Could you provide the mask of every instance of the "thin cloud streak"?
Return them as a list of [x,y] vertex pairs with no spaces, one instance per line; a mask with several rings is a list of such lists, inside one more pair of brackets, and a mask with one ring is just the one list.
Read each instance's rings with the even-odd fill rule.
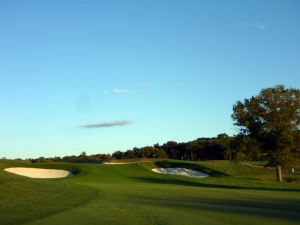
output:
[[125,94],[129,93],[129,90],[127,89],[122,89],[114,88],[112,91],[113,93],[118,94]]
[[254,21],[252,22],[241,22],[240,24],[243,26],[252,27],[263,31],[264,30],[266,29],[267,25],[265,23],[258,21]]
[[89,124],[81,126],[83,128],[89,129],[94,128],[106,128],[120,126],[125,126],[133,123],[133,121],[127,120],[117,120],[115,121],[105,121],[97,123],[91,124]]
[[252,26],[253,26],[261,30],[263,30],[267,27],[266,26],[264,23],[260,22],[256,22],[258,21],[254,22],[253,21]]

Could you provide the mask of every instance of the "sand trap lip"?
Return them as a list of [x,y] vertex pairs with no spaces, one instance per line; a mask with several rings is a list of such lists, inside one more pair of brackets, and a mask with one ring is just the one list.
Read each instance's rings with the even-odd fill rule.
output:
[[102,162],[102,164],[107,165],[118,165],[131,164],[135,164],[147,162],[153,162],[151,161],[140,161],[136,162]]
[[208,177],[208,174],[202,172],[189,169],[183,168],[155,168],[151,170],[154,172],[164,174],[171,174],[185,176],[193,177],[202,178]]
[[134,164],[132,162],[126,163],[110,162],[104,162],[101,164],[108,165],[117,165],[130,164]]
[[33,178],[62,178],[66,177],[75,176],[70,172],[65,170],[49,169],[34,168],[18,167],[10,167],[12,168],[8,168],[4,169],[5,171],[19,175],[28,177]]

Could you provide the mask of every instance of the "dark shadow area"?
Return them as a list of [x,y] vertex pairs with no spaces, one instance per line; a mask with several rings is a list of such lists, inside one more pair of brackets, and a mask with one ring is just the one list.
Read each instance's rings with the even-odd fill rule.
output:
[[215,170],[202,166],[197,164],[184,162],[171,162],[166,160],[162,161],[155,162],[156,167],[167,168],[183,168],[190,169],[206,173],[207,174],[212,177],[220,177],[229,176],[228,174]]
[[285,191],[300,192],[300,189],[279,188],[265,187],[259,187],[243,186],[233,185],[215,184],[211,184],[191,181],[178,179],[166,179],[155,177],[132,177],[130,178],[135,180],[147,183],[159,184],[174,185],[190,186],[194,187],[211,188],[221,188],[228,189],[257,190],[282,191]]
[[291,183],[300,183],[300,177],[288,177],[284,180],[286,180],[286,182]]
[[147,204],[155,206],[162,206],[175,209],[182,208],[184,209],[189,208],[192,210],[198,209],[200,211],[204,211],[219,212],[226,213],[234,215],[240,215],[252,217],[254,216],[263,218],[267,219],[272,218],[278,220],[283,220],[283,225],[285,220],[296,222],[300,222],[300,201],[298,200],[267,199],[262,198],[260,199],[237,199],[221,198],[223,199],[197,197],[188,199],[168,198],[164,198],[161,196],[159,197],[144,197],[139,199],[143,204]]

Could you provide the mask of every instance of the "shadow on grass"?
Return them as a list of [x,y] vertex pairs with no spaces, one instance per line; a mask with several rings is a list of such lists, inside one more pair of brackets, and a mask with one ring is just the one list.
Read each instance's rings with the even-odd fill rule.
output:
[[266,219],[270,219],[282,220],[282,222],[287,221],[300,222],[300,200],[268,199],[243,199],[221,198],[223,199],[213,198],[195,197],[186,199],[162,197],[162,196],[159,197],[144,197],[138,199],[144,204],[177,209],[187,209],[212,212],[231,214],[234,219],[236,216],[236,220],[243,219],[239,216],[258,217]]
[[210,188],[221,188],[226,189],[255,190],[259,190],[280,191],[285,191],[300,192],[300,189],[284,188],[263,187],[242,186],[236,185],[215,184],[211,184],[207,183],[190,181],[189,180],[175,179],[177,178],[172,179],[168,179],[156,177],[131,177],[131,179],[145,183],[161,184],[172,185],[178,185],[195,187]]

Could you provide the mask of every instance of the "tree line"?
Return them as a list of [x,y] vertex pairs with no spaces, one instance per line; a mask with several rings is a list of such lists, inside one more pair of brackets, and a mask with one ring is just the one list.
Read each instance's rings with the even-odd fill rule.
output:
[[48,158],[44,157],[40,157],[35,159],[26,159],[32,162],[79,162],[100,163],[105,161],[127,159],[140,159],[144,158],[163,159],[189,160],[193,161],[204,160],[235,160],[239,161],[248,160],[264,160],[263,154],[260,150],[258,143],[246,136],[230,136],[224,133],[221,133],[217,137],[207,138],[201,138],[188,142],[184,142],[178,143],[174,141],[169,141],[161,145],[159,144],[154,144],[153,146],[135,147],[126,151],[116,151],[111,154],[99,154],[87,155],[85,151],[78,155],[74,155],[61,157],[52,157]]
[[124,159],[149,158],[171,159],[184,160],[231,160],[242,161],[246,160],[255,161],[267,161],[269,165],[276,166],[276,175],[278,181],[282,181],[281,171],[281,167],[289,164],[292,160],[300,158],[300,89],[286,88],[282,84],[271,88],[262,89],[259,94],[235,103],[233,107],[232,118],[239,130],[238,134],[234,136],[229,136],[224,133],[212,138],[199,138],[193,141],[181,143],[170,141],[161,145],[157,144],[138,148],[136,147],[125,152],[117,151],[112,154],[98,154],[89,156],[84,152],[77,156],[70,156],[50,158],[41,158],[30,160],[34,162],[55,161],[78,162],[100,162],[109,160]]

